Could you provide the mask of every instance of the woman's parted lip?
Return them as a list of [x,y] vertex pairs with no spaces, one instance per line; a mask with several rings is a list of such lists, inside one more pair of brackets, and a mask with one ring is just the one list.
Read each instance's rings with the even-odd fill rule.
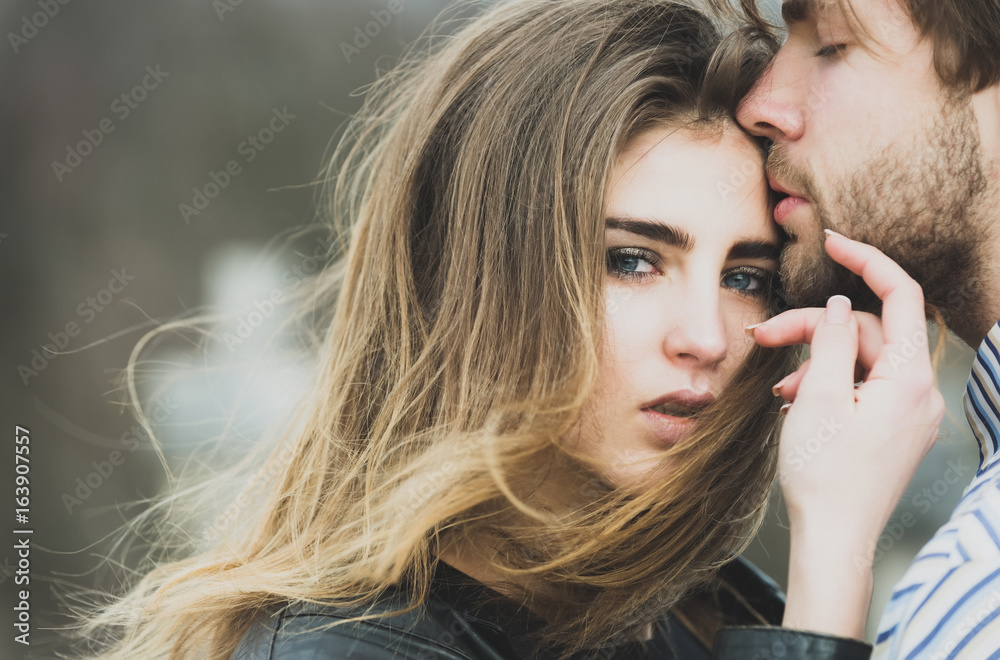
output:
[[649,409],[644,409],[640,412],[645,419],[649,429],[655,436],[661,446],[672,446],[690,434],[694,429],[697,422],[693,417],[680,417],[659,413]]
[[656,399],[642,405],[641,409],[646,410],[662,404],[673,404],[695,410],[703,409],[715,401],[715,396],[708,392],[697,392],[690,390],[679,390],[661,396]]
[[[698,392],[691,390],[679,390],[661,396],[643,405],[641,412],[651,430],[663,446],[669,446],[675,444],[692,431],[696,422],[694,416],[701,410],[715,401],[715,396],[709,392]],[[666,414],[652,410],[652,408],[663,404],[679,407],[678,415]]]

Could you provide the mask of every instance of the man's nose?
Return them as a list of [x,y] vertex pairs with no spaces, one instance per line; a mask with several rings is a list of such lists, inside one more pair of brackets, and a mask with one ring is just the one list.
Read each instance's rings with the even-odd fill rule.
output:
[[798,140],[803,134],[805,117],[799,99],[799,87],[803,81],[801,75],[796,73],[788,57],[783,57],[780,52],[768,69],[756,83],[750,92],[740,105],[737,114],[737,121],[750,133],[767,138],[777,143]]

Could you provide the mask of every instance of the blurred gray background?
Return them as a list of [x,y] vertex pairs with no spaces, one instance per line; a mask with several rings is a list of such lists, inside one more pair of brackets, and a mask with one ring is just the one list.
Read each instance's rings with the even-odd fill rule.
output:
[[[219,411],[234,410],[247,437],[293,399],[304,368],[300,365],[270,366],[248,375],[239,370],[251,361],[265,333],[255,331],[280,319],[280,303],[269,313],[266,301],[274,290],[286,291],[318,267],[315,237],[263,260],[260,252],[274,237],[313,220],[316,188],[309,186],[321,168],[329,145],[362,101],[357,92],[387,67],[445,6],[444,0],[400,0],[400,13],[388,13],[389,0],[177,0],[169,2],[6,1],[0,7],[5,44],[0,47],[0,169],[5,212],[0,225],[0,256],[4,286],[2,416],[9,439],[17,424],[31,431],[31,648],[14,643],[12,634],[17,572],[13,512],[13,439],[7,441],[3,459],[4,549],[0,549],[1,658],[54,658],[51,628],[65,624],[57,603],[67,584],[113,588],[92,574],[103,539],[130,514],[119,505],[155,494],[163,482],[162,469],[113,388],[136,341],[148,327],[204,304],[226,310],[252,331],[229,319],[215,330],[233,338],[212,355],[212,366],[234,366],[213,376],[178,346],[152,410],[172,459],[181,459],[228,423]],[[975,471],[977,460],[959,401],[972,353],[954,344],[943,362],[941,377],[956,424],[928,457],[895,517],[907,523],[888,528],[880,543],[873,619],[909,560],[947,515]],[[777,495],[766,526],[747,554],[783,585],[787,559],[787,531]],[[968,468],[954,484],[949,463]],[[239,456],[236,442],[225,450]]]

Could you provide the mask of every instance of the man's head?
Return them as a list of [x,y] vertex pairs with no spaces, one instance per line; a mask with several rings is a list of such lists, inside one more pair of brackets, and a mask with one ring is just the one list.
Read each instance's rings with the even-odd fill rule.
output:
[[794,304],[822,305],[831,293],[847,293],[859,308],[876,309],[879,303],[858,278],[835,265],[822,250],[822,228],[831,228],[882,248],[924,286],[927,300],[941,308],[950,325],[966,340],[975,344],[1000,314],[1000,309],[985,308],[1000,298],[985,271],[1000,253],[1000,183],[1000,2],[979,0],[786,0],[781,9],[789,32],[772,65],[740,107],[738,118],[745,129],[774,141],[767,167],[774,189],[790,196],[779,202],[774,215],[792,238],[781,264],[788,294]]

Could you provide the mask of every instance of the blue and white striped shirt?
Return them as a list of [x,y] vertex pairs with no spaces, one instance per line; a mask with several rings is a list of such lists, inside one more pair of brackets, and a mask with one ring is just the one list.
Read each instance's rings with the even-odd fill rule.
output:
[[964,400],[966,413],[979,444],[980,467],[949,520],[921,550],[897,585],[880,622],[872,660],[1000,660],[1000,449],[1000,326],[998,322],[980,345],[966,390]]

